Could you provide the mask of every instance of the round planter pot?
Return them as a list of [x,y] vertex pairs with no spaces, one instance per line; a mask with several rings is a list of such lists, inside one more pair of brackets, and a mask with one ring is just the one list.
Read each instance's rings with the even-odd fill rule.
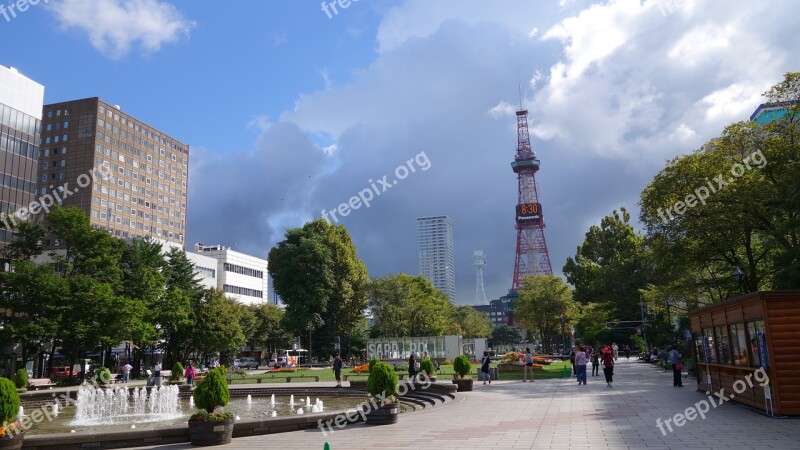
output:
[[3,436],[0,440],[0,449],[5,450],[17,450],[22,448],[24,441],[24,434],[21,433],[12,438],[8,438],[7,436]]
[[188,421],[191,444],[195,446],[208,446],[229,444],[231,441],[235,419],[233,418],[219,422],[208,422]]
[[385,425],[397,423],[400,409],[399,403],[388,403],[390,404],[385,404],[375,410],[369,410],[366,414],[365,419],[365,423],[369,425]]
[[457,385],[457,391],[459,392],[472,391],[473,389],[473,381],[475,380],[469,379],[455,379],[454,378],[453,383]]

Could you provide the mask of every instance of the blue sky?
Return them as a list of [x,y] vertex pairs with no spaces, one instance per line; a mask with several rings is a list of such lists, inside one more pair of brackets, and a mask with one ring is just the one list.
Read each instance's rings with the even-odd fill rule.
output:
[[14,67],[46,86],[46,102],[97,96],[191,146],[187,242],[222,243],[256,255],[265,255],[289,227],[298,226],[347,201],[378,179],[425,151],[431,169],[419,170],[340,221],[347,226],[372,277],[392,272],[417,273],[416,217],[445,214],[454,220],[457,302],[470,304],[474,297],[473,250],[486,251],[485,283],[488,297],[497,299],[510,287],[514,261],[516,181],[510,167],[516,145],[514,109],[519,102],[518,79],[530,114],[531,137],[543,167],[537,176],[547,227],[546,234],[554,270],[559,274],[567,257],[573,255],[589,226],[624,205],[636,215],[639,193],[667,159],[693,151],[735,121],[746,120],[762,99],[761,94],[789,71],[799,71],[800,37],[796,29],[797,1],[765,2],[737,0],[359,0],[329,19],[317,1],[279,0],[191,0],[44,0],[8,22],[0,14],[1,64]]

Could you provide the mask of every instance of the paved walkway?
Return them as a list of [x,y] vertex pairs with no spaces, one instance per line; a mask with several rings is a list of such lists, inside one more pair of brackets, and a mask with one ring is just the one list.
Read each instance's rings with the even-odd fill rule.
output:
[[[403,414],[397,425],[381,426],[351,425],[326,437],[318,429],[234,439],[232,443],[219,449],[322,449],[327,440],[333,449],[482,449],[597,448],[752,449],[774,448],[785,449],[800,449],[800,419],[772,419],[733,404],[724,404],[709,411],[704,420],[699,417],[672,432],[664,426],[665,436],[656,425],[656,419],[666,420],[707,397],[694,389],[694,379],[686,379],[682,389],[672,387],[672,374],[647,364],[621,360],[617,366],[613,389],[608,389],[602,376],[589,378],[587,386],[578,386],[574,379],[542,380],[531,383],[500,381],[485,387],[476,382],[475,390],[436,409]],[[151,447],[165,450],[192,449],[188,444]]]

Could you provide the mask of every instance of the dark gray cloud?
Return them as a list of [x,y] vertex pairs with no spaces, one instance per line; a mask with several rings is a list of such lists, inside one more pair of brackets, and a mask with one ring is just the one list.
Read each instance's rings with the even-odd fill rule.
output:
[[[424,150],[431,169],[417,172],[343,219],[373,277],[392,272],[417,273],[416,217],[449,214],[454,224],[458,302],[472,303],[474,292],[473,250],[485,250],[488,263],[484,272],[487,297],[504,295],[511,283],[515,242],[514,215],[516,180],[510,166],[516,145],[514,109],[518,101],[517,68],[523,76],[534,146],[543,164],[538,178],[547,227],[546,235],[555,272],[559,272],[589,226],[621,205],[634,210],[640,191],[668,157],[689,151],[719,132],[727,122],[745,119],[759,101],[759,94],[800,60],[788,9],[736,1],[738,8],[702,8],[698,1],[665,17],[653,2],[621,1],[567,13],[552,4],[537,14],[509,13],[483,1],[453,9],[414,0],[391,10],[378,32],[380,54],[371,66],[359,70],[351,83],[304,95],[274,124],[267,124],[251,152],[219,154],[195,150],[190,176],[189,241],[236,243],[239,249],[261,256],[280,239],[285,228],[296,226],[342,204],[385,174],[392,181],[395,169]],[[336,147],[326,153],[318,136],[330,136]],[[714,36],[688,46],[696,36]],[[768,24],[770,33],[759,34]]]

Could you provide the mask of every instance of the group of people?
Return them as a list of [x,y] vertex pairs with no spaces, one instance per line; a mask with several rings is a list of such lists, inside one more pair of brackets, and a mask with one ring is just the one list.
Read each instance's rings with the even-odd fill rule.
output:
[[612,388],[614,369],[615,363],[617,359],[614,348],[617,345],[612,343],[613,347],[606,345],[600,350],[590,346],[584,347],[577,343],[570,354],[570,361],[572,365],[573,373],[576,377],[579,385],[586,385],[587,381],[587,366],[591,361],[592,369],[592,376],[599,376],[599,368],[602,364],[607,387]]

